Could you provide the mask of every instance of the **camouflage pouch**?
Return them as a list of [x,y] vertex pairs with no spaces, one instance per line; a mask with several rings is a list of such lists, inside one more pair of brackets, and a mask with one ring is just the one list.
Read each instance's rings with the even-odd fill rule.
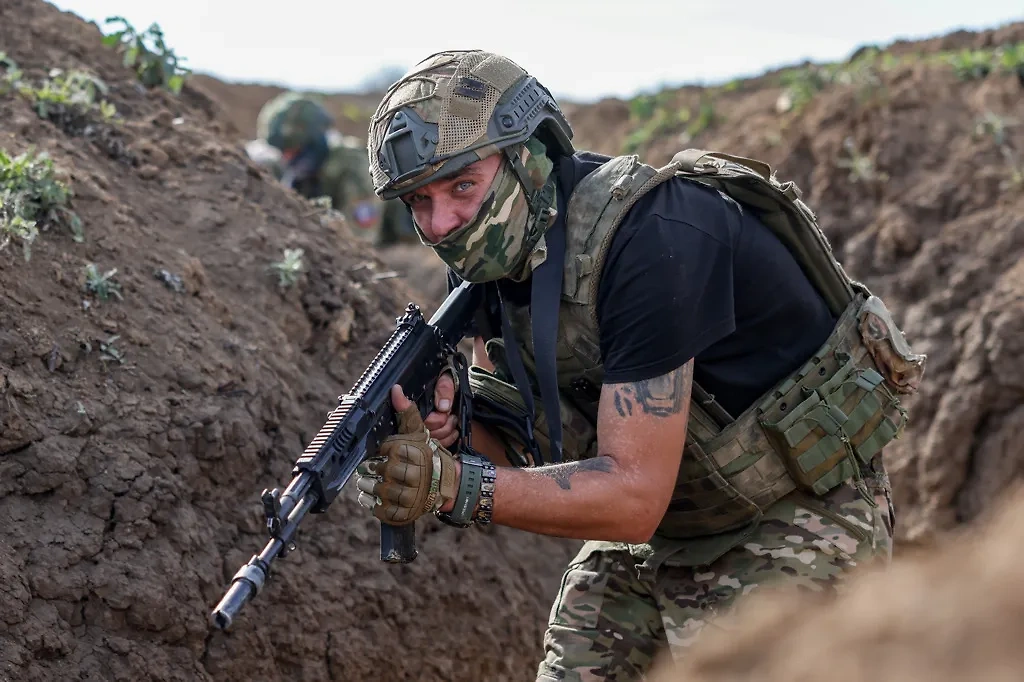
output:
[[[901,354],[891,335],[896,328],[882,322],[891,318],[879,299],[859,297],[848,309],[823,347],[796,373],[776,391],[758,419],[767,437],[781,457],[798,489],[821,496],[847,479],[860,479],[860,471],[888,443],[899,435],[907,421],[907,413],[892,389],[912,392],[911,383],[918,381],[923,370],[923,359],[910,353],[904,341],[905,354]],[[888,366],[878,366],[870,347],[861,336],[865,324],[870,329],[877,353],[889,349],[889,362],[902,370],[882,375]]]

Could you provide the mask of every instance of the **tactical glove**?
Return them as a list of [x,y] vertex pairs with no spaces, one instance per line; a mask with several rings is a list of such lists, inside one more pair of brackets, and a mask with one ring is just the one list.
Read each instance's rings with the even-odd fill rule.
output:
[[449,501],[454,499],[458,491],[455,461],[451,454],[435,440],[430,437],[415,404],[399,414],[399,432],[389,437],[380,445],[379,456],[365,460],[357,469],[358,502],[373,512],[374,516],[386,523],[399,526],[411,523],[424,514],[436,511]]

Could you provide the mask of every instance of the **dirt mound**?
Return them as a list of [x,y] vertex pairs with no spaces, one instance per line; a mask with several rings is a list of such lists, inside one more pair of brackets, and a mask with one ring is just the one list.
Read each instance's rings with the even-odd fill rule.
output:
[[[256,135],[256,122],[260,110],[270,99],[287,90],[279,86],[244,83],[227,83],[210,75],[198,74],[190,80],[194,88],[203,92],[220,105],[243,139],[250,139]],[[324,106],[334,117],[336,126],[342,133],[365,139],[369,120],[381,98],[381,94],[357,94],[334,93],[323,95]]]
[[[420,529],[421,558],[408,567],[386,567],[376,560],[376,525],[344,494],[326,517],[309,519],[299,546],[229,636],[209,631],[204,618],[234,572],[264,541],[256,492],[285,481],[295,456],[389,332],[406,300],[435,304],[421,280],[437,266],[424,250],[397,249],[388,264],[248,163],[236,142],[251,135],[258,107],[279,89],[221,84],[200,76],[177,97],[141,88],[93,27],[38,0],[11,0],[0,5],[0,47],[33,79],[54,68],[90,70],[105,82],[121,122],[90,114],[41,118],[21,94],[0,87],[0,147],[10,153],[45,149],[69,178],[85,241],[54,227],[37,239],[27,264],[13,247],[0,253],[0,517],[9,520],[0,555],[0,675],[19,680],[110,679],[523,679],[533,674],[546,612],[573,545],[500,529],[457,533],[430,523]],[[917,351],[930,354],[928,374],[907,433],[890,451],[902,541],[924,541],[978,515],[1019,475],[1024,419],[1024,175],[1020,77],[996,67],[981,78],[970,54],[953,66],[940,51],[1024,41],[1024,23],[1001,29],[900,45],[835,74],[807,66],[713,89],[684,88],[649,99],[567,108],[581,147],[612,153],[636,149],[654,163],[689,145],[723,149],[766,159],[804,190],[845,265],[891,304]],[[375,97],[330,99],[343,131],[363,136]],[[85,265],[116,271],[124,300],[103,300],[83,290]],[[303,269],[295,285],[281,290],[269,265],[293,247],[304,249]],[[790,98],[790,111],[776,112],[782,94]],[[394,266],[405,278],[377,277]],[[380,645],[401,641],[403,656]]]
[[[89,70],[104,81],[121,122],[85,113],[83,125],[41,119],[23,95],[0,87],[0,147],[13,155],[33,147],[48,152],[76,194],[70,207],[81,219],[84,243],[77,243],[70,231],[52,228],[36,240],[28,263],[13,246],[0,252],[0,516],[5,522],[0,561],[0,680],[520,679],[530,676],[539,656],[543,623],[572,544],[501,530],[455,532],[436,524],[420,524],[421,558],[407,567],[390,567],[377,561],[377,525],[345,493],[326,515],[307,519],[297,552],[282,562],[273,580],[227,635],[209,630],[205,618],[234,572],[264,541],[257,494],[287,480],[292,463],[340,395],[387,337],[406,301],[417,296],[398,280],[374,278],[386,268],[368,249],[343,242],[312,205],[286,192],[247,162],[212,101],[188,85],[180,98],[141,88],[112,51],[101,46],[99,29],[38,0],[11,0],[0,4],[0,48],[34,80],[53,68]],[[304,266],[296,284],[282,290],[269,266],[288,248],[302,248]],[[101,274],[115,268],[122,300],[85,291],[85,265],[93,263]]]
[[667,666],[651,676],[653,682],[737,682],[756,679],[765,682],[809,682],[826,678],[838,682],[951,682],[965,680],[1019,680],[1024,669],[1024,649],[1020,646],[1024,633],[1024,591],[1020,583],[1020,567],[1024,559],[1024,495],[1019,492],[1000,505],[998,516],[975,531],[956,535],[943,550],[899,562],[889,571],[862,575],[852,583],[848,592],[835,600],[825,601],[814,595],[788,592],[752,596],[733,616],[719,621],[686,662],[673,669]]

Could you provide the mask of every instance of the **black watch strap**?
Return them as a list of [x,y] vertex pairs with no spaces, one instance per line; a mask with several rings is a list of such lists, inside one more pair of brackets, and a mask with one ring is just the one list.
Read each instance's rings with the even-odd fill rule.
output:
[[462,528],[468,527],[473,521],[473,516],[481,495],[481,489],[484,467],[490,462],[484,458],[474,455],[464,453],[460,455],[461,471],[459,489],[451,512],[439,512],[435,515],[445,523]]

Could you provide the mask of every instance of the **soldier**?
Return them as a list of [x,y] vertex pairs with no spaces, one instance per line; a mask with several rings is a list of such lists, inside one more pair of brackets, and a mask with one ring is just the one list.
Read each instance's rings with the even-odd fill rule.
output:
[[588,540],[568,567],[551,611],[537,680],[637,680],[662,649],[680,658],[707,625],[751,591],[787,584],[814,591],[835,590],[854,566],[890,560],[894,517],[882,451],[907,421],[898,395],[916,390],[926,358],[912,353],[882,302],[844,274],[794,185],[778,183],[766,163],[689,149],[657,171],[633,156],[613,158],[573,150],[570,127],[547,89],[505,57],[480,51],[452,51],[430,56],[388,90],[371,123],[367,154],[378,195],[408,203],[420,238],[448,265],[451,283],[478,282],[485,294],[468,378],[473,408],[472,449],[459,438],[453,375],[439,377],[432,411],[424,419],[396,385],[391,392],[401,427],[359,471],[359,501],[382,520],[401,526],[430,511],[454,526],[495,523],[545,535]]
[[309,198],[328,196],[334,209],[343,213],[357,229],[357,234],[364,235],[378,246],[418,241],[407,208],[398,200],[380,202],[374,194],[366,172],[365,157],[360,143],[334,129],[332,117],[313,97],[294,93],[283,93],[265,104],[258,117],[258,139],[247,146],[250,156],[267,167],[286,185]]

